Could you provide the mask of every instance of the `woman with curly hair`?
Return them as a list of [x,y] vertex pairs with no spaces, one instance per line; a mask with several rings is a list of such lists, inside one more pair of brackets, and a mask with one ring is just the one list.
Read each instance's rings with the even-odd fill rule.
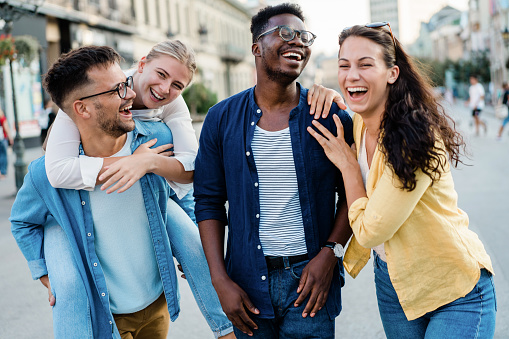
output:
[[351,227],[354,235],[345,254],[344,266],[354,278],[366,264],[373,249],[376,290],[379,310],[387,338],[490,338],[494,336],[496,310],[495,291],[492,279],[493,270],[491,261],[477,235],[468,228],[468,216],[457,205],[457,197],[450,169],[450,163],[456,166],[464,146],[463,138],[454,128],[454,124],[437,102],[429,84],[392,34],[389,23],[384,22],[346,28],[339,38],[339,85],[354,116],[354,134],[356,150],[352,150],[344,141],[342,124],[336,118],[337,136],[332,135],[316,121],[312,122],[321,134],[311,127],[307,129],[322,146],[330,160],[341,170],[344,180]]

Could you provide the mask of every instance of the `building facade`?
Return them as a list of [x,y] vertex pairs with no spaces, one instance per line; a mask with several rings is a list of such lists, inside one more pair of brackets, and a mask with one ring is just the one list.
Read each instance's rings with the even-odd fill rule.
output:
[[[179,39],[187,43],[195,50],[198,68],[194,81],[202,83],[221,100],[253,85],[255,80],[254,63],[251,53],[251,37],[249,25],[251,12],[236,0],[48,0],[38,1],[42,4],[35,15],[26,14],[13,24],[13,36],[24,35],[34,36],[41,45],[38,63],[28,73],[33,74],[32,78],[15,74],[15,83],[20,83],[17,87],[30,89],[30,100],[18,101],[18,112],[24,112],[20,117],[20,133],[25,139],[38,134],[37,120],[42,111],[45,94],[42,89],[40,75],[45,73],[50,65],[63,53],[73,48],[88,45],[107,45],[116,49],[123,58],[121,67],[128,68],[148,52],[155,43],[168,39]],[[13,112],[8,72],[3,66],[2,74],[6,75],[0,85],[0,104],[7,114],[9,122],[13,124]],[[20,6],[17,0],[4,0],[14,6]],[[17,95],[22,98],[26,98],[28,94],[24,92]]]

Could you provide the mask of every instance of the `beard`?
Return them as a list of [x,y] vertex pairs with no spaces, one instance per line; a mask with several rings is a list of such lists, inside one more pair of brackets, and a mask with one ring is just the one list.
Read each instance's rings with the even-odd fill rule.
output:
[[[108,135],[113,137],[118,138],[127,133],[134,130],[135,124],[133,120],[127,123],[122,121],[118,115],[118,114],[114,117],[109,117],[105,114],[98,114],[97,121],[100,129]],[[103,106],[99,103],[94,103],[95,107],[98,111],[102,111]]]
[[279,54],[270,47],[265,46],[265,51],[261,58],[262,66],[266,73],[268,77],[271,81],[284,83],[289,84],[296,80],[300,75],[304,69],[307,64],[308,59],[303,63],[302,69],[293,71],[286,71],[281,68],[280,64],[276,64],[274,68],[274,62],[271,63],[267,58],[274,55],[279,56]]

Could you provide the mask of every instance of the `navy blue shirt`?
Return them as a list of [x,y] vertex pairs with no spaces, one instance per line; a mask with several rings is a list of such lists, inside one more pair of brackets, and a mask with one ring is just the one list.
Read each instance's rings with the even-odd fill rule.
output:
[[[273,318],[274,314],[269,295],[268,271],[259,237],[259,218],[260,208],[258,186],[258,176],[251,146],[255,128],[263,113],[254,100],[254,87],[220,102],[210,109],[203,125],[200,138],[200,147],[197,155],[194,179],[195,211],[197,222],[212,219],[219,220],[228,224],[227,251],[225,261],[227,272],[231,279],[244,289],[255,306],[259,309],[261,318]],[[299,105],[290,112],[289,125],[307,249],[310,259],[317,255],[329,236],[335,223],[336,197],[338,206],[345,200],[343,183],[340,171],[329,161],[320,145],[306,130],[313,120],[313,116],[308,113],[310,107],[307,103],[307,90],[297,83],[300,91]],[[341,296],[340,289],[344,282],[343,268],[340,261],[335,270],[326,306],[330,317],[335,318],[341,310]],[[349,115],[334,104],[328,117],[319,121],[336,136],[336,127],[332,117],[336,113],[342,121],[345,131],[345,138],[349,144],[353,144],[352,121]],[[228,201],[228,217],[226,216],[225,201]]]

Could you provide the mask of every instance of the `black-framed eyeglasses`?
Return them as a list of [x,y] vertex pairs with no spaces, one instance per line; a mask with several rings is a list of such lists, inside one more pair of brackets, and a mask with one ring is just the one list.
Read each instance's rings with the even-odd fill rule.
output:
[[133,80],[132,76],[128,76],[130,77],[127,77],[125,82],[122,82],[117,85],[115,89],[110,90],[84,97],[78,99],[78,100],[82,100],[93,97],[113,92],[117,92],[118,96],[122,99],[126,98],[127,93],[127,89],[128,87],[132,89],[133,87]]
[[[396,52],[396,43],[395,38],[392,31],[390,24],[390,22],[386,21],[382,22],[376,22],[365,24],[364,27],[376,29],[381,28],[386,26],[389,28],[389,32]],[[354,26],[351,26],[346,28],[342,31],[346,31],[352,28]]]
[[279,35],[283,40],[287,42],[293,40],[297,34],[300,39],[305,47],[311,46],[316,38],[317,36],[310,31],[302,30],[297,30],[285,25],[278,25],[260,34],[255,40],[256,42],[263,36],[273,32],[274,31],[279,29]]

